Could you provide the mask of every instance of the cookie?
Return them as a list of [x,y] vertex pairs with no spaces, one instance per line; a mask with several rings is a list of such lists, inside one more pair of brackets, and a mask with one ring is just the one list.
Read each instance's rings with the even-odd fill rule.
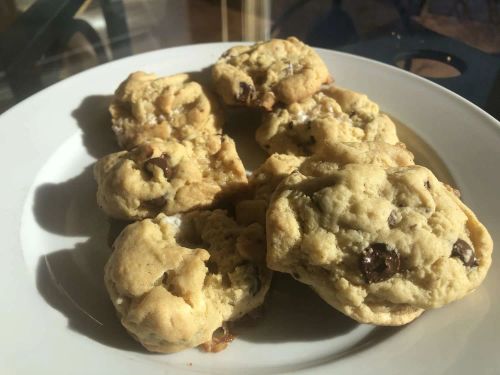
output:
[[208,207],[221,198],[239,189],[247,183],[246,172],[236,150],[234,141],[227,136],[213,135],[195,143],[189,142],[182,143],[157,139],[145,142],[129,151],[122,151],[104,157],[95,164],[94,173],[98,185],[97,196],[98,205],[109,215],[117,219],[134,220],[156,216],[160,211],[169,215],[201,207]]
[[236,219],[240,223],[248,225],[255,222],[265,226],[265,220],[266,212],[269,200],[277,185],[287,176],[301,165],[305,158],[301,158],[291,155],[273,154],[260,166],[253,172],[249,179],[249,187],[250,195],[247,199],[243,199],[236,203],[235,208]]
[[153,138],[174,139],[179,141],[190,140],[200,137],[204,134],[220,134],[223,121],[222,113],[217,103],[200,83],[189,80],[188,74],[180,74],[161,78],[156,75],[142,72],[134,72],[117,89],[109,109],[112,119],[112,128],[121,147],[129,149]]
[[251,199],[243,200],[236,205],[236,214],[239,221],[246,224],[253,222],[257,222],[265,225],[265,215],[268,203],[276,188],[282,180],[296,170],[306,174],[317,175],[326,174],[350,163],[365,164],[373,164],[385,167],[407,166],[415,164],[413,154],[407,150],[403,144],[392,145],[381,142],[355,142],[351,143],[325,143],[318,153],[310,157],[302,157],[284,154],[273,154],[258,168],[253,172],[249,179],[249,184],[252,195]]
[[269,110],[278,102],[289,104],[305,99],[320,89],[321,85],[331,80],[326,66],[317,53],[311,48],[293,37],[284,40],[276,39],[247,46],[240,46],[234,47],[225,52],[214,65],[212,71],[213,80],[217,91],[227,105],[239,105],[264,108]]
[[153,219],[146,219],[127,226],[114,243],[114,250],[105,267],[105,284],[122,324],[132,336],[147,349],[154,352],[172,353],[205,343],[210,344],[214,333],[227,322],[237,320],[262,304],[270,285],[271,273],[265,266],[265,240],[262,229],[255,225],[248,227],[239,226],[222,210],[210,211],[196,211],[183,215],[179,225],[174,225],[172,220],[161,214]]
[[266,152],[291,154],[301,156],[308,156],[318,152],[324,143],[377,141],[395,144],[399,142],[394,124],[387,115],[380,112],[378,105],[368,99],[366,95],[332,86],[328,86],[305,100],[283,107],[279,107],[264,115],[261,126],[256,130],[256,140]]
[[360,322],[384,325],[398,325],[408,323],[427,309],[437,308],[461,298],[476,289],[483,280],[491,263],[492,243],[490,235],[471,210],[446,186],[437,180],[430,170],[420,166],[385,168],[374,165],[350,164],[337,170],[302,173],[297,171],[285,179],[274,194],[267,213],[267,263],[271,269],[292,274],[296,279],[309,285],[328,303],[345,314]]

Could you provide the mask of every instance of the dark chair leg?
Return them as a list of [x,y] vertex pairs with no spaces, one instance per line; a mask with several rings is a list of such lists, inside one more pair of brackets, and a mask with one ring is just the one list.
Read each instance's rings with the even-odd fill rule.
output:
[[122,0],[100,0],[101,7],[105,18],[107,31],[111,46],[113,57],[115,59],[131,55],[132,52],[125,10]]
[[80,19],[74,19],[70,27],[68,41],[70,37],[79,32],[90,42],[97,56],[98,61],[100,64],[109,61],[108,57],[105,50],[103,43],[99,35],[92,26],[85,21]]

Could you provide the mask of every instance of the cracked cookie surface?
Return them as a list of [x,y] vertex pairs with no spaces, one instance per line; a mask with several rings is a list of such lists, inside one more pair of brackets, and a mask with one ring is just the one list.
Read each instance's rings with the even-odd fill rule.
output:
[[112,254],[105,267],[105,283],[112,302],[118,313],[122,324],[134,338],[150,351],[168,353],[194,347],[211,341],[215,331],[223,326],[225,322],[237,320],[262,304],[270,285],[271,272],[265,265],[265,238],[262,229],[256,224],[246,227],[240,226],[222,210],[196,211],[181,216],[179,225],[173,225],[172,220],[161,214],[153,219],[147,219],[128,225],[115,241]]
[[363,94],[333,86],[328,86],[305,100],[283,107],[279,107],[264,115],[262,123],[256,133],[256,140],[267,153],[282,153],[303,156],[311,155],[317,152],[325,142],[331,143],[338,142],[360,142],[375,141],[395,144],[399,142],[394,124],[387,115],[381,113],[377,104],[370,100]]
[[319,90],[321,85],[331,80],[326,66],[317,53],[310,47],[293,37],[286,39],[274,39],[248,46],[240,46],[234,47],[225,52],[214,65],[212,71],[213,80],[217,91],[225,103],[231,105],[242,105],[256,107],[262,107],[269,110],[278,102],[289,104],[304,99]]
[[268,266],[272,269],[292,274],[297,279],[309,285],[328,303],[345,314],[360,322],[387,325],[400,325],[415,319],[425,309],[436,308],[466,296],[480,285],[490,265],[493,244],[490,235],[471,210],[462,203],[452,190],[437,180],[430,170],[420,166],[384,168],[373,165],[350,164],[338,170],[324,171],[313,169],[306,173],[294,172],[279,186],[271,201],[267,216]]
[[157,139],[146,142],[129,151],[123,151],[108,155],[97,162],[94,168],[94,175],[98,185],[97,196],[98,205],[109,215],[119,219],[132,220],[155,216],[161,212],[169,215],[187,211],[195,208],[208,207],[220,199],[247,184],[246,171],[236,151],[234,141],[227,136],[212,135],[197,143],[187,142],[182,143]]
[[407,166],[415,164],[413,154],[407,150],[403,144],[392,145],[381,142],[354,142],[350,143],[325,143],[319,152],[313,156],[307,157],[282,154],[273,154],[258,168],[249,176],[249,187],[252,195],[252,199],[242,200],[236,206],[237,219],[244,223],[257,222],[265,225],[265,215],[269,201],[276,188],[282,180],[296,170],[315,175],[321,173],[328,173],[351,163],[364,164],[373,164],[385,167]]
[[220,133],[223,122],[222,113],[216,101],[199,82],[190,81],[188,74],[180,74],[164,77],[142,72],[134,72],[118,87],[109,109],[112,119],[112,128],[121,147],[129,149],[152,138],[173,139],[180,141],[194,139],[203,135]]

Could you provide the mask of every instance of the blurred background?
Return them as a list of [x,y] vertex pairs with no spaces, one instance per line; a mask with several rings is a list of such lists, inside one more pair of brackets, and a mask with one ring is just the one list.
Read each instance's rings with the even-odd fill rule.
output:
[[222,41],[256,40],[293,35],[314,46],[344,51],[368,57],[400,67],[430,79],[454,91],[475,103],[499,119],[500,111],[500,0],[287,0],[0,0],[0,113],[24,98],[62,79],[94,66],[123,57],[157,49],[189,44]]

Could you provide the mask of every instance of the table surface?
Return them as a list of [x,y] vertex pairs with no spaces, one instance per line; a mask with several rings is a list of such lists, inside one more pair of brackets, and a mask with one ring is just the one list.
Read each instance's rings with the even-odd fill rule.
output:
[[[207,42],[283,38],[293,35],[314,46],[345,51],[395,65],[430,79],[448,88],[478,105],[499,119],[500,75],[500,2],[493,0],[469,1],[443,0],[414,1],[410,0],[353,0],[349,1],[267,0],[147,0],[79,0],[79,6],[65,12],[61,10],[76,2],[67,0],[8,0],[1,6],[0,39],[19,39],[15,51],[11,46],[2,59],[15,61],[14,69],[6,68],[0,75],[0,113],[25,97],[61,79],[107,61],[139,53],[173,46]],[[49,33],[40,43],[39,22]],[[31,54],[15,55],[25,47]],[[39,48],[34,54],[32,45]],[[23,91],[15,90],[21,84]]]

